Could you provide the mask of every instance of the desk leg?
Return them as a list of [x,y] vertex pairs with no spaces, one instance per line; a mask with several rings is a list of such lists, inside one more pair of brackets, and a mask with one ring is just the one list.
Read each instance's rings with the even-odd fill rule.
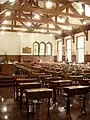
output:
[[81,113],[85,113],[83,114],[87,115],[86,108],[86,93],[83,98],[83,105],[81,111]]
[[56,89],[53,89],[53,102],[55,105],[56,99]]
[[71,119],[70,110],[70,100],[69,96],[67,96],[66,107],[66,120]]
[[23,100],[22,96],[23,98],[23,93],[21,89],[20,90],[20,109],[22,109],[22,104]]
[[18,84],[16,84],[16,100],[18,100]]
[[16,84],[14,80],[13,92],[14,90],[14,101],[15,99],[15,92],[16,90],[15,89],[16,85],[14,84]]
[[39,100],[36,101],[38,101],[36,106],[37,112],[37,120],[39,120],[39,111],[40,107]]
[[48,98],[48,108],[47,112],[48,110],[47,116],[47,120],[50,120],[50,98]]
[[27,120],[29,120],[29,106],[27,94],[26,95],[26,100],[27,112]]

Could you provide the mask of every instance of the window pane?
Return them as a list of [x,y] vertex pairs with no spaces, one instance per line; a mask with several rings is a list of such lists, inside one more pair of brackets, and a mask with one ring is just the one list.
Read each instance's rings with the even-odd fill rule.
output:
[[44,55],[45,53],[45,45],[46,44],[42,43],[40,45],[40,55]]
[[58,61],[62,61],[62,55],[61,51],[58,51]]
[[38,44],[39,43],[34,43],[34,55],[38,55],[39,52],[38,49],[39,51],[38,46],[39,48]]
[[85,15],[89,17],[90,17],[90,5],[85,4]]
[[58,44],[58,52],[57,61],[62,61],[62,41],[59,41]]
[[66,49],[67,49],[66,54],[67,52],[66,59],[68,59],[70,63],[71,61],[71,57],[72,53],[71,55],[72,49],[72,39],[68,39],[67,42],[66,46],[67,44]]
[[78,51],[78,61],[79,63],[84,62],[84,49],[78,49],[77,53]]
[[59,41],[58,44],[58,50],[61,50],[62,46],[62,41]]
[[71,61],[71,50],[67,50],[67,58],[69,61],[70,63]]
[[46,55],[51,55],[51,51],[52,53],[51,49],[53,48],[50,47],[52,47],[50,43],[49,42],[46,46]]
[[71,49],[72,44],[72,40],[70,39],[68,40],[67,41],[67,49]]
[[77,44],[77,48],[84,48],[84,36],[80,36],[79,38],[78,36]]

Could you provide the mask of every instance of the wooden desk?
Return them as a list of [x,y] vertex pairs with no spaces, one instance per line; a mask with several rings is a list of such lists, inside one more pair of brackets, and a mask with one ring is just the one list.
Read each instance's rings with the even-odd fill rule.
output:
[[76,86],[81,79],[82,81],[84,77],[82,76],[84,75],[72,75],[74,76],[70,76],[71,80],[75,82]]
[[25,78],[21,79],[14,79],[14,100],[15,98],[15,92],[16,94],[16,99],[18,99],[18,93],[17,95],[18,91],[18,83],[26,83],[33,82],[37,82],[37,79],[35,78],[30,78],[26,79],[28,78]]
[[90,86],[90,79],[84,79],[80,81],[80,84],[84,86],[87,86],[85,85]]
[[[38,89],[25,89],[26,97],[27,111],[28,111],[27,114],[27,119],[29,119],[29,100],[38,100],[39,102],[39,99],[47,98],[48,102],[48,111],[47,116],[48,120],[50,120],[50,110],[49,112],[50,104],[50,99],[52,96],[52,89],[44,88],[40,88]],[[39,116],[38,115],[38,120],[39,120]],[[38,110],[38,112],[39,112],[39,111]]]
[[66,108],[66,113],[67,119],[71,118],[70,111],[70,97],[72,97],[76,95],[84,95],[83,100],[83,105],[81,110],[81,114],[83,111],[86,115],[86,95],[89,91],[89,86],[84,86],[78,85],[80,86],[72,86],[66,87],[65,86],[64,91],[67,95]]
[[51,81],[49,85],[50,88],[53,89],[53,103],[57,102],[56,101],[56,89],[59,88],[59,89],[63,87],[72,85],[72,80],[61,80],[57,81]]
[[44,79],[42,79],[42,80],[45,87],[48,87],[50,82],[52,81],[56,81],[60,80],[61,77],[48,77]]
[[41,88],[41,84],[37,82],[29,82],[27,83],[18,83],[17,86],[18,84],[17,90],[18,88],[17,93],[17,100],[18,98],[18,90],[20,93],[20,108],[22,108],[22,100],[24,89],[28,89],[31,90],[29,89]]
[[72,84],[72,80],[60,80],[56,81],[52,81],[50,82],[51,88],[52,86],[55,90],[57,87],[63,87],[67,85],[71,85]]

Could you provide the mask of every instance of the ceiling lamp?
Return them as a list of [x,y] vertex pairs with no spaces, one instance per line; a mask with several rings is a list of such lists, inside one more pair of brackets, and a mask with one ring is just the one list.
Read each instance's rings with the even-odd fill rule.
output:
[[9,2],[15,2],[15,0],[9,0]]
[[83,8],[81,8],[77,11],[79,11],[79,13],[83,13],[84,12]]
[[41,17],[37,14],[35,14],[34,19],[35,19],[39,20],[40,18]]
[[8,23],[6,19],[4,22],[3,20],[3,24],[7,24]]
[[68,26],[67,30],[72,30],[72,26]]
[[86,25],[88,23],[85,21],[83,21],[83,25]]
[[27,26],[31,26],[33,24],[31,22],[27,22]]
[[10,10],[9,12],[8,10],[5,15],[6,16],[10,16],[11,14]]
[[58,34],[60,34],[63,33],[59,30],[55,32]]
[[5,27],[1,27],[2,30],[5,30],[7,28]]
[[52,3],[53,2],[50,1],[46,2],[46,8],[50,9],[51,7],[52,9]]

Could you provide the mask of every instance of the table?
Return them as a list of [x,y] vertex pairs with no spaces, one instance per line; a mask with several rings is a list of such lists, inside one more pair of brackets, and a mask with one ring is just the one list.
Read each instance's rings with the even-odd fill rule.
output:
[[[48,120],[50,120],[50,109],[49,111],[50,105],[50,99],[52,96],[52,89],[44,88],[39,88],[35,89],[25,89],[26,97],[27,113],[27,119],[29,119],[29,100],[38,100],[39,103],[39,99],[47,98],[48,102],[48,107],[47,116]],[[38,115],[38,120],[39,120],[39,116]],[[38,110],[38,112],[39,112],[39,111]]]
[[15,98],[15,92],[16,94],[16,99],[18,99],[17,92],[18,94],[18,83],[25,83],[34,82],[38,80],[35,78],[22,78],[24,79],[20,78],[22,79],[14,79],[14,89],[13,87],[14,91],[14,100]]
[[82,75],[72,75],[74,76],[70,76],[71,80],[75,82],[75,84],[79,84],[78,83],[81,79],[82,81],[84,76]]
[[[26,83],[18,83],[18,87],[20,94],[20,108],[22,108],[22,100],[24,89],[30,89],[41,88],[41,84],[37,82],[30,82]],[[17,96],[18,98],[18,95]]]
[[89,91],[89,86],[84,86],[78,85],[80,86],[72,86],[64,87],[64,91],[67,95],[66,108],[66,115],[67,119],[71,118],[70,111],[70,97],[72,97],[76,95],[84,95],[83,98],[83,105],[81,110],[81,114],[83,111],[86,115],[86,95]]
[[56,101],[56,89],[59,88],[59,89],[63,87],[72,85],[72,80],[61,80],[57,81],[51,81],[49,86],[50,86],[51,89],[53,89],[53,97],[54,95],[53,99],[53,103],[57,102]]

